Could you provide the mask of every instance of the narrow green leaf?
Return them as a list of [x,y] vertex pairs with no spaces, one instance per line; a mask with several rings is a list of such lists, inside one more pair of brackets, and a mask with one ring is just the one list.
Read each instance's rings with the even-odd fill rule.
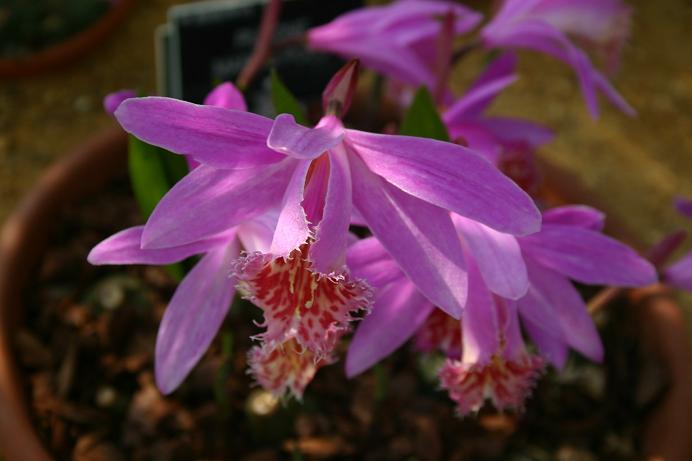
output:
[[[128,164],[132,189],[141,211],[145,219],[149,217],[160,200],[177,181],[185,175],[188,169],[185,158],[144,142],[133,136],[129,136]],[[167,272],[179,282],[184,276],[186,271],[180,263],[166,266]]]
[[144,218],[148,218],[155,207],[163,196],[169,189],[171,185],[168,178],[164,157],[158,148],[145,143],[133,136],[129,136],[129,151],[128,164],[132,189]]
[[281,80],[275,69],[272,69],[271,74],[271,93],[272,101],[276,114],[287,113],[293,115],[298,123],[305,125],[307,125],[307,120],[304,115],[302,107],[300,103],[294,95],[290,91]]
[[214,392],[216,401],[225,417],[230,416],[230,398],[229,398],[227,382],[233,371],[233,345],[234,339],[232,331],[222,331],[221,338],[221,365],[218,371],[214,385]]
[[404,116],[400,129],[400,134],[405,135],[430,138],[445,141],[449,141],[449,135],[445,125],[442,121],[436,107],[433,99],[429,91],[425,87],[421,87],[417,91],[411,104]]

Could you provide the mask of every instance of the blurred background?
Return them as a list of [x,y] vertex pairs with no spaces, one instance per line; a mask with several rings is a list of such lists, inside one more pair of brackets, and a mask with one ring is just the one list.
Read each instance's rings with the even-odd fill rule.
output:
[[[522,53],[521,80],[500,97],[493,109],[499,113],[520,115],[546,124],[557,131],[557,139],[543,150],[542,155],[547,162],[573,174],[613,218],[626,224],[641,242],[651,243],[667,231],[686,223],[672,210],[671,201],[675,195],[692,196],[692,136],[692,55],[687,48],[692,17],[692,3],[688,0],[630,0],[634,11],[631,41],[625,50],[621,69],[613,83],[639,112],[637,118],[628,118],[604,103],[601,121],[590,120],[571,70],[560,63],[533,53]],[[109,92],[123,88],[135,88],[148,95],[156,91],[154,29],[165,22],[168,8],[184,2],[177,0],[137,1],[114,32],[85,56],[61,68],[42,72],[36,76],[0,80],[0,222],[4,220],[48,164],[69,152],[87,138],[115,123],[102,109],[101,99]],[[460,83],[473,79],[472,66],[466,64],[457,77]],[[0,31],[9,27],[7,8],[0,2]]]
[[[554,129],[557,138],[539,152],[544,164],[548,182],[562,188],[568,200],[575,196],[608,212],[611,229],[644,248],[676,228],[690,228],[690,223],[676,213],[672,201],[677,195],[692,198],[692,62],[689,33],[692,22],[692,0],[627,0],[633,9],[631,39],[624,49],[622,66],[612,82],[639,113],[631,119],[603,102],[600,121],[589,117],[571,67],[535,53],[520,53],[520,80],[501,94],[490,112],[530,119]],[[51,163],[71,153],[86,141],[117,124],[103,109],[102,100],[108,93],[125,88],[137,90],[142,95],[158,94],[165,85],[170,95],[178,91],[156,71],[161,62],[161,50],[155,51],[156,28],[171,21],[170,9],[192,1],[177,0],[0,0],[0,203],[1,225]],[[139,284],[121,274],[107,277],[86,263],[84,254],[102,237],[81,225],[79,213],[61,237],[76,234],[76,243],[56,247],[43,264],[38,285],[43,285],[42,294],[32,301],[34,308],[46,304],[62,316],[57,328],[53,315],[36,316],[40,329],[20,338],[24,364],[43,361],[70,377],[79,358],[84,376],[93,376],[89,359],[97,345],[108,351],[123,349],[124,357],[117,362],[129,380],[115,384],[102,376],[92,387],[67,384],[62,396],[80,390],[79,398],[117,414],[126,410],[132,438],[139,441],[140,424],[155,427],[175,422],[163,447],[175,454],[190,415],[174,403],[178,397],[208,398],[209,389],[221,390],[215,398],[219,407],[228,406],[227,394],[236,415],[245,412],[244,405],[259,404],[261,411],[265,394],[254,392],[245,398],[248,388],[243,348],[233,354],[217,344],[186,388],[168,402],[156,391],[151,374],[151,348],[157,324],[175,285],[162,269],[133,269]],[[397,444],[412,443],[398,426],[387,426],[388,413],[380,421],[370,413],[379,414],[381,370],[365,377],[355,388],[341,376],[341,367],[332,367],[316,391],[333,388],[339,392],[307,401],[305,414],[321,408],[329,417],[296,418],[297,433],[319,433],[322,426],[329,428],[341,408],[331,412],[324,409],[351,404],[356,418],[347,425],[335,424],[344,433],[382,426],[392,434],[390,446],[367,438],[367,444],[391,448]],[[7,60],[34,52],[47,43],[58,41],[107,17],[106,28],[86,38],[96,45],[76,59],[61,63],[70,49],[54,65],[28,76],[7,65]],[[438,426],[456,437],[457,423],[468,429],[484,419],[459,422],[443,399],[442,403],[425,395],[447,419],[433,418],[419,408],[403,416],[428,459],[435,459]],[[594,407],[635,407],[627,400],[631,386],[631,342],[620,343],[622,329],[608,336],[616,344],[610,355],[621,361],[624,379],[595,399]],[[124,220],[120,228],[142,221],[125,185],[126,194],[100,197],[82,214],[98,222]],[[245,424],[251,432],[269,421],[251,419],[262,412],[251,409],[249,423],[236,424],[213,412],[213,406],[195,408],[195,418],[210,425],[200,425],[202,435],[232,434],[240,440],[248,435],[238,429]],[[560,375],[560,379],[579,388],[579,398],[606,380],[597,369],[588,365],[577,373]],[[537,392],[548,403],[532,407],[538,415],[545,408],[570,415],[569,408],[578,414],[585,408],[581,399],[566,399],[561,395]],[[470,55],[452,75],[460,91],[476,77],[485,64],[481,56]],[[408,404],[416,394],[415,379],[410,372],[391,375],[393,396]],[[64,352],[57,346],[63,333],[77,330],[90,340],[98,335],[99,341],[84,342],[82,355]],[[98,282],[85,294],[66,296],[73,288],[61,279],[64,266],[81,276],[70,278],[70,283]],[[261,10],[257,10],[235,38],[251,47]],[[298,71],[299,78],[319,89],[334,69],[325,65],[322,73]],[[63,426],[44,424],[53,430],[52,446],[67,452],[72,449]],[[643,388],[663,389],[660,368],[644,369]],[[228,320],[227,331],[244,338],[253,331],[238,330],[237,323],[252,328],[244,313]],[[514,422],[490,417],[490,432],[511,433],[516,428],[501,426]],[[353,1],[327,2],[296,0],[290,3],[320,5],[309,14]],[[41,402],[42,379],[51,380],[37,372],[31,383],[34,400]],[[133,294],[148,299],[145,313],[129,310]],[[131,355],[119,342],[132,335],[140,339]],[[386,367],[396,371],[411,360],[404,354]],[[463,2],[486,12],[492,3],[486,0]],[[227,72],[237,71],[238,62],[230,60],[221,64]],[[562,425],[549,428],[538,426],[537,433],[560,432]],[[502,448],[504,442],[480,440],[479,444]],[[127,395],[127,405],[117,410],[117,396]],[[638,433],[628,431],[624,441],[639,441]],[[91,316],[90,304],[97,304],[101,316]],[[604,453],[629,452],[610,447],[608,439]],[[299,452],[298,448],[283,444],[283,452]],[[121,457],[79,458],[75,460],[125,459]],[[291,88],[289,70],[280,74]],[[95,417],[92,425],[102,431],[102,421]],[[201,90],[188,98],[199,102]],[[183,455],[157,459],[192,459]],[[89,445],[91,434],[78,439]],[[381,406],[397,414],[397,406]],[[263,107],[251,97],[252,108]],[[601,423],[608,427],[608,411]],[[243,459],[279,459],[271,456]],[[559,460],[594,459],[565,457]],[[289,406],[288,413],[302,411]],[[558,459],[547,453],[542,459]],[[68,8],[58,15],[55,8]],[[232,380],[225,374],[235,370]],[[113,292],[121,294],[114,302]],[[198,54],[213,52],[206,48]]]

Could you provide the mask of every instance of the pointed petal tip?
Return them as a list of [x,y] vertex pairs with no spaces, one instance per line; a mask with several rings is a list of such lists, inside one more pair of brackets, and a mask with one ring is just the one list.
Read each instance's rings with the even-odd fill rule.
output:
[[344,368],[346,376],[349,380],[361,374],[375,364],[369,364],[357,359],[354,354],[349,353],[346,359]]
[[348,110],[351,104],[357,85],[360,65],[360,59],[352,59],[343,66],[332,78],[327,85],[322,95],[323,109],[326,114],[331,114],[339,116],[343,116]]
[[155,382],[156,386],[161,393],[166,396],[174,392],[180,384],[171,381],[169,377],[162,371],[157,367],[155,370]]
[[88,254],[86,259],[89,264],[96,266],[109,264],[107,260],[104,258],[103,241],[91,249]]

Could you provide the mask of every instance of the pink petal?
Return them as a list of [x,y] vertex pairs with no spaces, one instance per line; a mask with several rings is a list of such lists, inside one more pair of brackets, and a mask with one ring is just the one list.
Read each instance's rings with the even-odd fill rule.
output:
[[676,210],[683,216],[688,218],[692,218],[692,200],[688,199],[684,197],[675,197],[674,203]]
[[688,253],[682,258],[666,268],[663,273],[663,277],[665,282],[673,286],[686,291],[692,292],[692,253]]
[[227,230],[246,220],[259,215],[280,202],[290,178],[296,166],[296,160],[286,159],[276,165],[238,170],[219,170],[203,164],[191,172],[173,187],[161,200],[147,222],[142,237],[142,247],[149,249],[164,248],[188,244]]
[[500,349],[500,341],[503,334],[497,312],[497,308],[492,295],[488,290],[475,263],[477,261],[467,257],[467,262],[469,273],[469,282],[468,303],[461,322],[462,336],[462,361],[466,363],[487,363]]
[[484,158],[470,150],[454,144],[423,138],[373,134],[347,129],[347,140],[361,157],[369,169],[408,194],[482,223],[498,231],[519,235],[524,235],[537,231],[540,227],[540,214],[533,201],[528,195]]
[[372,46],[373,41],[347,40],[341,38],[335,39],[325,34],[319,28],[308,31],[308,45],[314,50],[331,52],[347,59],[356,58],[361,60],[364,65],[395,79],[411,85],[424,85],[429,87],[433,85],[435,80],[434,76],[424,61],[409,49],[405,47],[396,46],[381,39],[375,43],[379,46]]
[[204,105],[208,105],[243,111],[247,111],[247,106],[243,95],[237,87],[229,82],[224,82],[215,87],[206,97],[204,101]]
[[195,160],[221,168],[247,168],[275,163],[286,157],[266,147],[266,139],[270,132],[272,123],[270,119],[247,112],[226,109],[221,107],[197,105],[169,98],[157,97],[127,99],[121,104],[114,114],[125,130],[146,142],[179,154],[192,156]]
[[280,212],[270,249],[270,253],[275,256],[287,257],[291,252],[305,243],[311,235],[306,215],[302,205],[306,176],[310,167],[310,161],[298,161],[298,165],[293,174],[284,194]]
[[503,297],[511,299],[517,299],[523,296],[528,289],[528,279],[520,247],[515,237],[508,234],[501,233],[481,224],[458,215],[452,215],[453,221],[475,261],[478,266],[482,278],[489,290]]
[[141,237],[145,226],[136,226],[119,232],[101,242],[92,249],[86,259],[93,265],[116,264],[120,265],[129,264],[149,264],[158,265],[169,264],[180,261],[194,255],[209,251],[220,246],[224,246],[235,238],[235,230],[230,231],[185,245],[170,248],[155,250],[141,249]]
[[[531,285],[536,291],[551,306],[555,316],[561,324],[562,335],[560,337],[573,348],[592,360],[601,361],[603,357],[603,346],[592,319],[581,296],[571,283],[564,277],[537,264],[527,264]],[[531,320],[536,322],[536,318]]]
[[349,247],[347,254],[347,265],[352,275],[356,278],[365,280],[372,286],[378,288],[382,287],[400,278],[405,276],[397,264],[387,252],[379,241],[374,237],[370,237],[358,241]]
[[402,270],[428,299],[454,317],[459,318],[466,301],[466,272],[459,240],[449,215],[446,211],[415,198],[390,185],[370,172],[358,158],[351,156],[351,162],[354,192],[354,204],[365,219],[371,230]]
[[464,123],[468,125],[472,125],[478,128],[482,128],[502,143],[507,144],[524,142],[528,144],[531,149],[535,149],[549,142],[554,138],[554,134],[550,129],[529,121],[520,119],[500,117],[485,117],[472,120],[466,120]]
[[272,241],[278,219],[278,213],[273,210],[250,220],[244,222],[237,227],[237,232],[238,238],[244,250],[249,253],[258,252],[268,253]]
[[329,154],[329,179],[323,216],[315,230],[315,240],[311,246],[309,256],[315,270],[322,273],[340,272],[343,268],[348,240],[348,230],[351,218],[352,203],[351,174],[346,151],[342,146],[336,146]]
[[575,226],[596,231],[602,231],[606,217],[604,213],[594,208],[584,205],[570,205],[553,208],[548,210],[543,213],[543,224],[556,224],[568,226]]
[[188,274],[178,287],[164,315],[158,332],[156,344],[155,372],[157,385],[163,394],[168,394],[177,388],[200,359],[211,343],[220,327],[232,301],[235,283],[228,277],[231,261],[238,256],[238,247],[235,241],[227,247],[215,250],[204,256]]
[[559,370],[565,367],[569,352],[568,346],[565,342],[563,337],[559,336],[557,331],[548,331],[541,326],[541,323],[534,322],[527,317],[523,317],[522,322],[530,338],[535,344],[543,357],[550,362],[553,366]]
[[430,302],[418,292],[414,285],[404,277],[382,289],[378,294],[371,312],[360,322],[349,347],[346,362],[346,374],[350,378],[363,372],[392,353],[407,341],[423,323],[434,308]]
[[591,230],[579,227],[553,224],[546,224],[539,233],[520,238],[520,244],[525,255],[542,265],[583,283],[599,285],[636,286],[644,286],[655,282],[657,278],[655,270],[652,265],[627,246],[613,239]]
[[516,56],[512,53],[505,53],[490,63],[486,69],[481,75],[458,101],[451,106],[444,114],[444,119],[447,124],[455,123],[458,117],[463,117],[476,116],[481,114],[501,91],[516,80],[517,76],[513,73],[516,66]]
[[453,124],[464,117],[470,117],[475,116],[485,109],[496,96],[503,90],[517,80],[517,76],[512,75],[489,82],[485,85],[467,93],[453,104],[445,113],[443,118],[446,124]]
[[339,120],[333,116],[324,117],[315,129],[304,127],[296,123],[294,117],[289,114],[280,114],[273,123],[266,145],[271,149],[298,159],[314,159],[341,142],[343,135],[343,126]]

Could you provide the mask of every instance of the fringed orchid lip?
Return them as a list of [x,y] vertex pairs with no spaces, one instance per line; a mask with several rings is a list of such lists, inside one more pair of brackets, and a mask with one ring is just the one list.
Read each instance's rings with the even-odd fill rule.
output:
[[363,282],[353,279],[346,273],[322,274],[314,270],[307,256],[312,241],[308,241],[285,257],[276,257],[258,253],[245,256],[236,263],[234,275],[239,281],[238,289],[264,312],[264,321],[261,326],[266,327],[266,331],[257,337],[269,345],[281,344],[291,338],[298,344],[319,359],[328,356],[333,349],[337,338],[348,329],[353,313],[370,308],[372,294],[368,286]]
[[470,364],[448,359],[440,370],[438,374],[442,388],[447,390],[451,399],[456,402],[458,415],[463,416],[481,409],[486,399],[490,400],[499,411],[508,409],[521,410],[525,401],[528,397],[545,367],[545,363],[542,358],[524,351],[515,358],[506,357],[500,354],[493,355],[489,362]]
[[313,379],[318,369],[334,362],[334,357],[330,356],[318,358],[312,351],[303,348],[295,339],[291,338],[284,343],[277,345],[264,344],[260,346],[254,346],[248,353],[248,361],[249,367],[248,372],[260,386],[277,397],[283,398],[293,395],[297,400],[301,400],[306,387]]
[[460,322],[439,309],[434,309],[423,326],[416,335],[415,342],[416,348],[425,352],[429,352],[439,350],[449,357],[460,356],[461,352],[461,335]]

